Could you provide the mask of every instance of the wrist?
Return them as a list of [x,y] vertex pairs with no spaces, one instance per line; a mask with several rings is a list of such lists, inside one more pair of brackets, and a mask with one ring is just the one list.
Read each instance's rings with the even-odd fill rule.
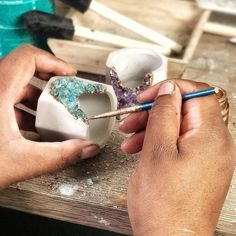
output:
[[206,236],[210,236],[214,235],[215,230],[215,226],[213,224],[200,221],[196,219],[194,222],[190,223],[185,223],[181,220],[177,223],[178,222],[174,222],[170,220],[171,221],[164,223],[166,222],[161,222],[161,220],[157,221],[157,220],[151,224],[132,224],[133,234],[136,236],[189,236],[193,236],[197,235]]
[[199,228],[199,230],[194,230],[187,228],[180,227],[178,228],[172,228],[163,226],[159,228],[160,229],[156,228],[140,231],[134,230],[133,231],[134,236],[174,236],[193,236],[191,235],[212,236],[214,233],[214,231],[205,229],[202,229],[200,225]]

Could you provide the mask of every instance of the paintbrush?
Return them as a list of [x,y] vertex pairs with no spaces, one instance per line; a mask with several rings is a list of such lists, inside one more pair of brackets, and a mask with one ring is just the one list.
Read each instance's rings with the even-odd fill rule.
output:
[[30,31],[39,36],[45,36],[54,38],[65,39],[77,39],[83,38],[91,40],[110,44],[121,47],[137,47],[153,49],[164,55],[169,55],[172,51],[168,48],[162,47],[158,45],[150,43],[128,38],[108,33],[100,31],[92,30],[92,29],[77,25],[74,25],[72,20],[68,18],[40,11],[35,10],[23,13],[23,17],[25,25]]
[[[105,113],[88,118],[88,121],[92,120],[105,118],[132,113],[138,112],[139,111],[150,110],[152,107],[154,103],[153,101],[150,102],[141,104],[131,107],[121,109]],[[214,94],[216,94],[219,92],[219,88],[213,87],[211,87],[211,88],[203,90],[185,94],[182,97],[182,101],[184,101],[195,98],[202,97]]]
[[182,46],[180,44],[156,31],[151,29],[144,25],[140,23],[139,23],[132,19],[119,13],[104,5],[94,0],[61,0],[66,3],[83,13],[87,11],[88,9],[92,10],[98,14],[117,24],[118,24],[127,29],[140,35],[145,38],[149,41],[156,43],[164,47],[171,49],[179,54],[182,50]]

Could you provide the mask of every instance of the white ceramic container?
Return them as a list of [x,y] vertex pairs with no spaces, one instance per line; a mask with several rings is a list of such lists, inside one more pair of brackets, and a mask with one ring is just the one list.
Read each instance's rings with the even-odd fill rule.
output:
[[126,48],[109,53],[106,63],[106,82],[112,85],[118,98],[119,108],[130,106],[137,104],[136,98],[137,94],[146,89],[148,86],[156,84],[162,81],[167,79],[168,60],[165,56],[161,55],[156,51],[151,49],[133,48]]
[[152,74],[152,79],[151,83],[152,85],[167,79],[167,75],[168,61],[166,57],[160,54],[156,51],[151,49],[133,48],[124,48],[110,53],[107,59],[106,64],[106,71],[107,69],[106,78],[107,82],[111,81],[110,80],[110,74],[109,72],[111,68],[115,68],[120,80],[124,86],[129,87],[135,87],[139,85],[147,73]]
[[[83,116],[76,117],[75,114],[80,114],[80,110],[87,118],[92,116],[117,109],[117,100],[112,86],[87,80],[77,77],[63,77],[57,76],[51,78],[44,89],[39,99],[36,115],[36,129],[44,141],[59,141],[74,138],[79,138],[92,141],[102,147],[105,145],[111,133],[115,123],[115,117],[90,121],[85,120]],[[81,84],[91,90],[90,92],[86,91],[81,91],[79,97],[77,93],[78,90],[74,88],[81,85]],[[98,93],[93,91],[93,85],[102,89]],[[74,103],[74,109],[69,110],[70,105]],[[60,95],[56,94],[59,90]],[[63,83],[66,84],[62,86]],[[70,95],[75,93],[75,95]]]

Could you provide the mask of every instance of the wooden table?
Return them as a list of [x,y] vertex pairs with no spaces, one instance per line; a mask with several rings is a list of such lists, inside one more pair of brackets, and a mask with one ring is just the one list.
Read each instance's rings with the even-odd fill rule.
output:
[[[138,156],[126,156],[120,152],[120,143],[125,137],[116,131],[115,131],[101,155],[96,158],[82,162],[65,170],[59,172],[55,174],[47,175],[13,185],[0,193],[0,206],[2,206],[22,211],[75,223],[104,229],[125,234],[132,234],[127,212],[126,199],[127,184],[138,159]],[[207,82],[225,88],[228,92],[231,108],[229,128],[235,140],[236,138],[236,46],[227,43],[225,38],[218,37],[205,34],[202,38],[194,57],[184,75],[184,79],[188,79]],[[217,234],[222,236],[227,234]]]

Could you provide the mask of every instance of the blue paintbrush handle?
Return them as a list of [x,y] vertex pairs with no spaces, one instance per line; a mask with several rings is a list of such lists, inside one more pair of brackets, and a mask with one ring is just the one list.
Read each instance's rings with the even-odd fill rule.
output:
[[[152,107],[154,103],[154,101],[151,101],[151,102],[140,104],[132,107],[124,108],[118,110],[105,113],[88,118],[88,120],[91,120],[105,118],[111,117],[119,115],[127,114],[139,111],[146,110],[150,110]],[[208,89],[199,91],[186,94],[182,96],[182,100],[185,101],[189,99],[201,97],[206,96],[217,93],[219,89],[215,88],[210,88]]]
[[[185,101],[190,99],[202,97],[214,94],[216,93],[216,88],[212,87],[211,88],[195,92],[184,94],[182,97],[182,101]],[[146,103],[140,104],[140,110],[150,110],[152,107],[154,103],[155,102],[150,102]]]

